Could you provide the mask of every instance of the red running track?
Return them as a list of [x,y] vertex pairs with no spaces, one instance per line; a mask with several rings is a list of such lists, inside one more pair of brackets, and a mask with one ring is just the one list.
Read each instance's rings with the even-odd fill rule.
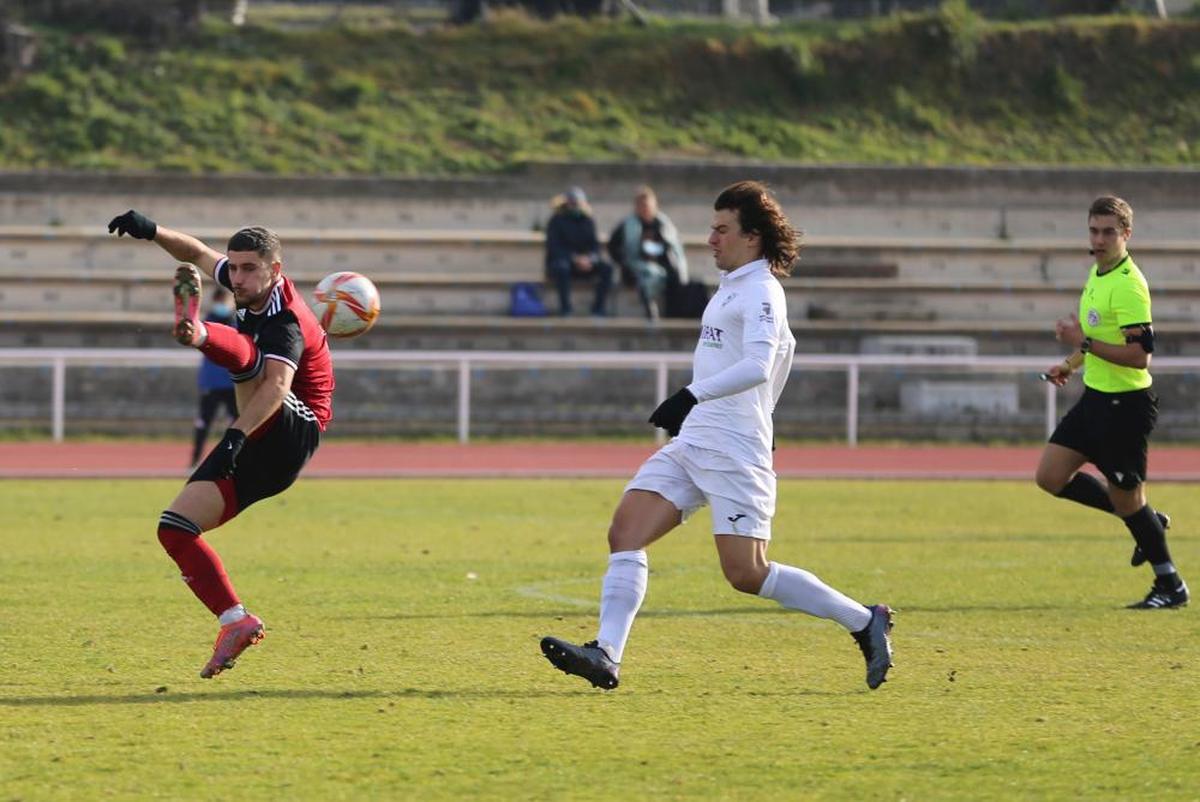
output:
[[[629,477],[654,449],[654,445],[556,442],[453,444],[357,443],[332,441],[324,443],[304,473],[305,477]],[[796,478],[1031,479],[1042,447],[978,446],[821,446],[785,446],[776,451],[776,472],[782,477]],[[0,443],[0,478],[179,478],[187,475],[188,444],[181,442]],[[1159,447],[1151,450],[1150,481],[1200,481],[1200,448]]]

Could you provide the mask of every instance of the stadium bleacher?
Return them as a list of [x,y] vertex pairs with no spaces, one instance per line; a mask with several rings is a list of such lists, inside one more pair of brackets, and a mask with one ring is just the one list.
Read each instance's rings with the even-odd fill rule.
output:
[[[368,274],[381,289],[385,313],[372,336],[344,347],[525,347],[680,350],[689,348],[695,322],[664,320],[650,327],[629,287],[616,292],[613,319],[508,319],[509,286],[516,281],[542,282],[542,239],[551,196],[572,183],[587,186],[602,234],[629,211],[633,187],[649,181],[682,231],[694,278],[716,282],[705,242],[712,193],[726,181],[749,174],[768,178],[806,235],[806,249],[794,277],[786,281],[793,325],[816,348],[855,352],[862,338],[881,333],[981,336],[998,340],[982,346],[982,352],[1027,352],[1045,343],[1049,322],[1073,308],[1087,258],[1080,214],[1093,195],[1119,188],[1138,209],[1133,250],[1155,287],[1156,320],[1176,333],[1175,343],[1200,341],[1200,213],[1194,208],[1195,178],[1179,171],[996,170],[899,168],[807,168],[670,165],[535,165],[523,175],[484,179],[312,179],[60,174],[0,174],[0,345],[130,345],[163,328],[169,261],[158,249],[108,235],[103,226],[111,215],[130,207],[143,209],[167,225],[195,233],[219,247],[235,227],[252,221],[272,226],[282,235],[289,272],[305,290],[330,271],[353,270]],[[557,308],[551,292],[543,293],[551,313]]]

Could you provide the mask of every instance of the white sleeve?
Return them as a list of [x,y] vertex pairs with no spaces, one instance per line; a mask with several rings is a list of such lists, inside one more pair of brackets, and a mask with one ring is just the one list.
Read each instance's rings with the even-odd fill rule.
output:
[[771,362],[776,348],[776,344],[759,339],[745,343],[743,359],[709,377],[692,383],[687,388],[697,400],[701,402],[736,394],[767,382],[770,376]]
[[766,342],[773,348],[779,344],[781,338],[780,323],[781,318],[786,326],[786,302],[782,287],[777,280],[773,280],[757,285],[749,292],[741,303],[741,312],[743,324],[743,344]]

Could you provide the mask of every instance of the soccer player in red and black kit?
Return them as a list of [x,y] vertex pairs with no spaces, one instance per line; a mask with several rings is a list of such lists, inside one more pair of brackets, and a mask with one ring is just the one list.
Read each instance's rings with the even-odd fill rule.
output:
[[[110,221],[108,232],[153,241],[181,263],[175,272],[175,338],[229,370],[235,382],[238,414],[218,445],[199,466],[160,519],[157,538],[178,565],[189,588],[219,620],[220,628],[211,658],[199,674],[207,679],[233,666],[240,653],[264,637],[264,622],[243,607],[217,555],[201,534],[224,523],[255,502],[288,489],[315,450],[330,419],[334,376],[326,335],[291,280],[282,274],[282,253],[278,235],[264,227],[245,227],[232,236],[223,255],[194,237],[159,225],[132,209]],[[199,269],[233,292],[237,311],[236,327],[201,321],[199,314],[201,282]]]

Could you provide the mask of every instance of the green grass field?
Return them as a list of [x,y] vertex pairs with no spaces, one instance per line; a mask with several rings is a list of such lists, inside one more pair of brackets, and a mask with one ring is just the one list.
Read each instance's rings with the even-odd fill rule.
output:
[[[1196,799],[1200,758],[1200,628],[1193,610],[1138,613],[1121,609],[1149,587],[1148,573],[1127,567],[1130,539],[1119,521],[1042,496],[1030,483],[783,482],[772,557],[804,566],[865,602],[886,601],[897,608],[897,666],[885,687],[870,693],[854,642],[838,627],[735,593],[723,584],[703,514],[652,549],[650,590],[626,654],[620,690],[607,694],[549,668],[537,649],[541,635],[592,638],[608,516],[622,485],[614,481],[309,481],[211,535],[247,604],[268,622],[268,638],[215,680],[198,679],[216,628],[155,542],[156,517],[177,490],[174,482],[0,482],[0,799],[592,799]],[[1200,499],[1192,485],[1153,487],[1153,501],[1174,515],[1175,560],[1198,578]]]

